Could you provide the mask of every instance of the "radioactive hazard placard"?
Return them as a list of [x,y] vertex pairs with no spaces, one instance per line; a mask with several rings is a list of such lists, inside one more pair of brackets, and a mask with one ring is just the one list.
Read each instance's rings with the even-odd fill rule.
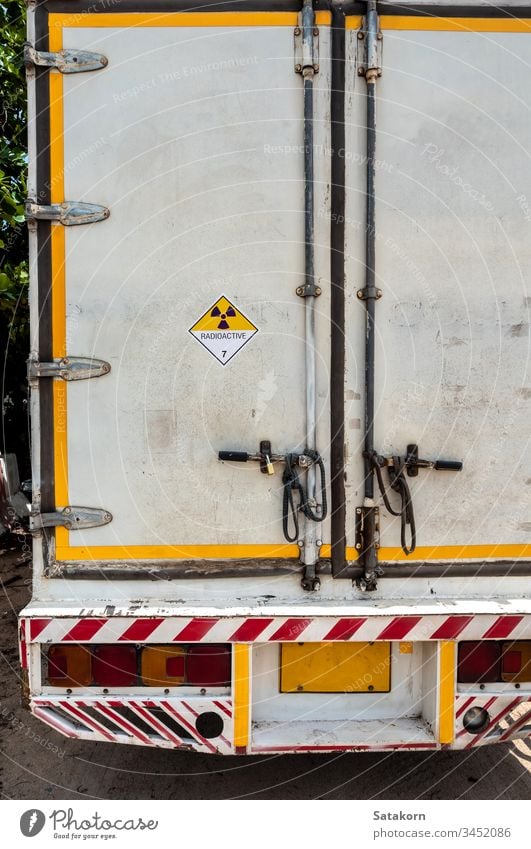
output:
[[245,344],[258,332],[258,328],[248,319],[238,307],[222,295],[198,320],[189,330],[192,335],[222,365],[226,365]]

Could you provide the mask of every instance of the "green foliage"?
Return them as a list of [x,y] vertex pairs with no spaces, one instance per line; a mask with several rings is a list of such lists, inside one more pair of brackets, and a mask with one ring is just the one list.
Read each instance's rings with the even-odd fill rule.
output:
[[2,366],[3,437],[0,443],[0,450],[17,452],[22,474],[28,474],[28,455],[25,365],[29,348],[27,233],[24,217],[24,201],[26,194],[26,89],[22,55],[25,36],[25,8],[23,0],[0,0],[0,75],[1,79],[0,124],[1,130],[0,155],[0,346],[2,353]]

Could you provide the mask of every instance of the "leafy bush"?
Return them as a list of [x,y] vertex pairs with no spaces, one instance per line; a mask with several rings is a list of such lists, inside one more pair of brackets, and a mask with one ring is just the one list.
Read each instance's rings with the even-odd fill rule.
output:
[[0,142],[0,345],[2,352],[2,384],[3,430],[0,450],[17,452],[21,474],[27,476],[29,472],[27,413],[26,361],[29,349],[27,232],[24,220],[24,200],[26,193],[26,88],[22,53],[25,36],[24,0],[0,0],[0,75],[2,79],[2,99],[0,103],[0,121],[2,138]]

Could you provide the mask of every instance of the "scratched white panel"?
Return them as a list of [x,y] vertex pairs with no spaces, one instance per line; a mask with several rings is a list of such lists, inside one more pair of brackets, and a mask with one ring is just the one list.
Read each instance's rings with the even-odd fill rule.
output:
[[[418,442],[422,457],[464,460],[463,473],[421,471],[418,478],[410,481],[417,518],[419,546],[526,543],[531,541],[531,468],[528,451],[531,386],[529,371],[529,309],[531,302],[531,182],[529,139],[531,135],[531,94],[528,83],[531,60],[531,36],[526,34],[384,31],[384,73],[378,83],[376,188],[377,198],[377,275],[384,297],[377,303],[377,360],[376,447],[382,454],[404,454],[407,443]],[[358,218],[351,212],[354,222],[347,230],[347,278],[349,291],[354,294],[362,275],[355,251],[359,243]],[[400,545],[398,521],[382,513],[383,546]],[[361,332],[363,311],[352,293],[348,307],[353,338]],[[351,464],[350,516],[359,499],[360,468]],[[363,394],[363,377],[350,358],[351,391]],[[358,433],[347,429],[350,455],[359,451]],[[362,144],[358,129],[351,130],[352,144]],[[346,167],[354,180],[354,164]]]

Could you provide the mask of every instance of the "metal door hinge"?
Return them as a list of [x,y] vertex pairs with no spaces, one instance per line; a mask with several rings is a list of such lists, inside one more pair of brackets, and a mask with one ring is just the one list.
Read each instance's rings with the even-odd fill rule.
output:
[[83,50],[67,49],[55,53],[38,51],[31,45],[27,43],[24,46],[24,63],[26,67],[39,66],[55,69],[64,74],[80,73],[100,70],[108,65],[108,60],[104,55],[97,53]]
[[30,513],[30,527],[32,531],[38,531],[47,527],[64,527],[71,530],[90,528],[106,525],[112,521],[112,514],[104,509],[73,506],[66,507],[57,509],[55,512],[43,513],[38,512]]
[[317,27],[313,27],[313,37],[311,43],[307,47],[303,42],[303,30],[302,26],[297,26],[294,30],[294,51],[295,63],[294,68],[296,73],[304,74],[304,69],[312,69],[316,74],[319,70],[319,31]]
[[27,222],[32,222],[36,220],[44,220],[57,221],[65,226],[71,226],[92,223],[107,219],[110,214],[109,209],[100,205],[81,202],[66,202],[59,204],[41,205],[28,198],[25,207],[25,214]]
[[28,381],[33,381],[40,378],[60,378],[66,381],[81,380],[98,377],[107,374],[111,371],[111,367],[109,363],[100,359],[77,357],[68,357],[43,363],[33,359],[28,360]]
[[375,32],[370,28],[366,20],[363,28],[357,32],[357,53],[356,60],[358,76],[366,76],[369,71],[374,71],[379,78],[382,74],[383,56],[383,34],[378,30],[376,21],[376,27]]

